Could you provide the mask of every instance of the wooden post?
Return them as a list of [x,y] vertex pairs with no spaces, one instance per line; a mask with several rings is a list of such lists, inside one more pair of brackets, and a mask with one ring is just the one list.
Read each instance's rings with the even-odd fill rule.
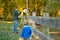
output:
[[47,36],[49,36],[49,28],[47,27],[43,27],[43,33]]
[[[49,28],[47,27],[43,27],[43,33],[47,35],[48,37],[49,35]],[[43,13],[43,18],[48,18],[49,17],[49,13]],[[44,23],[44,22],[43,21],[43,23]]]
[[[33,28],[37,28],[36,27],[34,20],[32,24]],[[36,16],[36,12],[32,12],[32,16]]]

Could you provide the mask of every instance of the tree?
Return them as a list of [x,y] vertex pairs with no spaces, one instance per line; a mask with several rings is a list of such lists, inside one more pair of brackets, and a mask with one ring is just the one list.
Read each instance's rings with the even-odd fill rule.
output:
[[56,16],[57,15],[57,11],[60,10],[60,4],[59,6],[60,2],[59,0],[52,0],[51,2],[50,0],[48,4],[46,4],[45,9],[45,11],[53,14],[53,16]]

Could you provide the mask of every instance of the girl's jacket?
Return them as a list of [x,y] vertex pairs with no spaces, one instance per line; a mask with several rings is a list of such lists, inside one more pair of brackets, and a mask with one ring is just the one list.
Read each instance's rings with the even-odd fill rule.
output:
[[30,26],[26,25],[27,26],[23,26],[20,34],[20,37],[27,38],[29,38],[31,35],[32,31]]

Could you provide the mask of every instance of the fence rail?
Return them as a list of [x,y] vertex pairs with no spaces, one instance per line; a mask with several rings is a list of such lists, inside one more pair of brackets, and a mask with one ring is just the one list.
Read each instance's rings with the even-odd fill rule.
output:
[[41,16],[41,18],[34,16],[28,16],[26,17],[34,21],[38,24],[42,26],[50,27],[51,28],[55,28],[60,30],[60,19],[58,18],[50,18],[52,17],[46,18],[42,18]]
[[41,32],[36,29],[32,29],[35,34],[41,39],[39,40],[53,40],[53,39],[47,36]]

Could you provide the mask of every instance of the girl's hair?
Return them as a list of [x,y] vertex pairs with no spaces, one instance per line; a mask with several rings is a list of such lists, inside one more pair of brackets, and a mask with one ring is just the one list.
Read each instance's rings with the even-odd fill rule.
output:
[[15,6],[14,9],[17,9],[19,7]]
[[24,25],[28,25],[30,23],[26,22],[25,21]]

